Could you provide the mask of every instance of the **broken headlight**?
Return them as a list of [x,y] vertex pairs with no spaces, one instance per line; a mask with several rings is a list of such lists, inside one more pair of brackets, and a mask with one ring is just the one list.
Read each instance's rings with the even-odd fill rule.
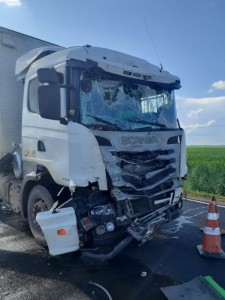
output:
[[105,216],[115,214],[114,211],[114,209],[112,205],[110,204],[106,204],[104,205],[100,205],[93,208],[90,213],[91,213],[92,216]]

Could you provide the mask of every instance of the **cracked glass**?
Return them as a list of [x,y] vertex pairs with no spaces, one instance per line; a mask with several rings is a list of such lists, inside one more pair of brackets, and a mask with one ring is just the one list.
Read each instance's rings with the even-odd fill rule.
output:
[[81,123],[85,125],[99,125],[99,124],[111,126],[118,130],[134,130],[154,128],[162,128],[166,129],[177,128],[177,122],[174,93],[175,92],[160,88],[156,89],[151,88],[149,85],[135,83],[126,78],[122,79],[112,78],[114,77],[107,78],[99,75],[94,76],[93,73],[91,77],[87,79],[84,75],[81,75],[81,87],[87,87],[80,89],[81,109]]

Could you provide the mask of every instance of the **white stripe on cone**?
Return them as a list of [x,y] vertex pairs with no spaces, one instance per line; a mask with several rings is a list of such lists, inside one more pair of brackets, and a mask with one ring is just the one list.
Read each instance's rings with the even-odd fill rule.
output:
[[209,220],[217,220],[218,218],[217,213],[208,213],[207,218]]
[[219,227],[213,228],[205,226],[203,231],[204,231],[205,234],[214,235],[220,235],[221,233],[220,228]]

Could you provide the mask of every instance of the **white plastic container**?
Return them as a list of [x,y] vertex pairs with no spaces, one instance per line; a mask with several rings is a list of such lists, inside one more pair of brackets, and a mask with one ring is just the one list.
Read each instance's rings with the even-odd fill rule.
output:
[[77,222],[75,213],[74,208],[70,207],[58,209],[56,213],[52,213],[52,211],[47,211],[41,212],[37,214],[36,219],[43,232],[49,249],[49,253],[54,256],[71,252],[73,252],[79,249],[79,237],[77,227]]

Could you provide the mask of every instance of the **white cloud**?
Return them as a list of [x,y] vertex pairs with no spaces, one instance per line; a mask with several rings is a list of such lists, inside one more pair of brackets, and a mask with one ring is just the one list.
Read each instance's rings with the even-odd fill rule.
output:
[[189,104],[213,104],[225,101],[225,96],[221,96],[219,97],[214,97],[198,98],[186,98],[186,103]]
[[197,119],[198,118],[198,114],[204,110],[200,108],[197,110],[192,110],[188,112],[187,116],[190,118],[196,118]]
[[225,90],[225,81],[221,80],[220,81],[214,82],[212,85],[212,86],[214,89]]
[[213,91],[213,89],[209,89],[208,92],[208,93],[212,93]]
[[183,96],[176,96],[176,100],[179,101],[180,101],[187,99]]
[[215,120],[211,120],[206,123],[200,124],[196,124],[184,125],[183,127],[186,131],[188,133],[192,132],[192,131],[197,129],[199,128],[203,128],[208,127],[216,123],[216,121]]
[[6,5],[11,7],[16,6],[21,6],[22,2],[21,4],[21,0],[0,0],[0,4],[1,3],[7,4]]

